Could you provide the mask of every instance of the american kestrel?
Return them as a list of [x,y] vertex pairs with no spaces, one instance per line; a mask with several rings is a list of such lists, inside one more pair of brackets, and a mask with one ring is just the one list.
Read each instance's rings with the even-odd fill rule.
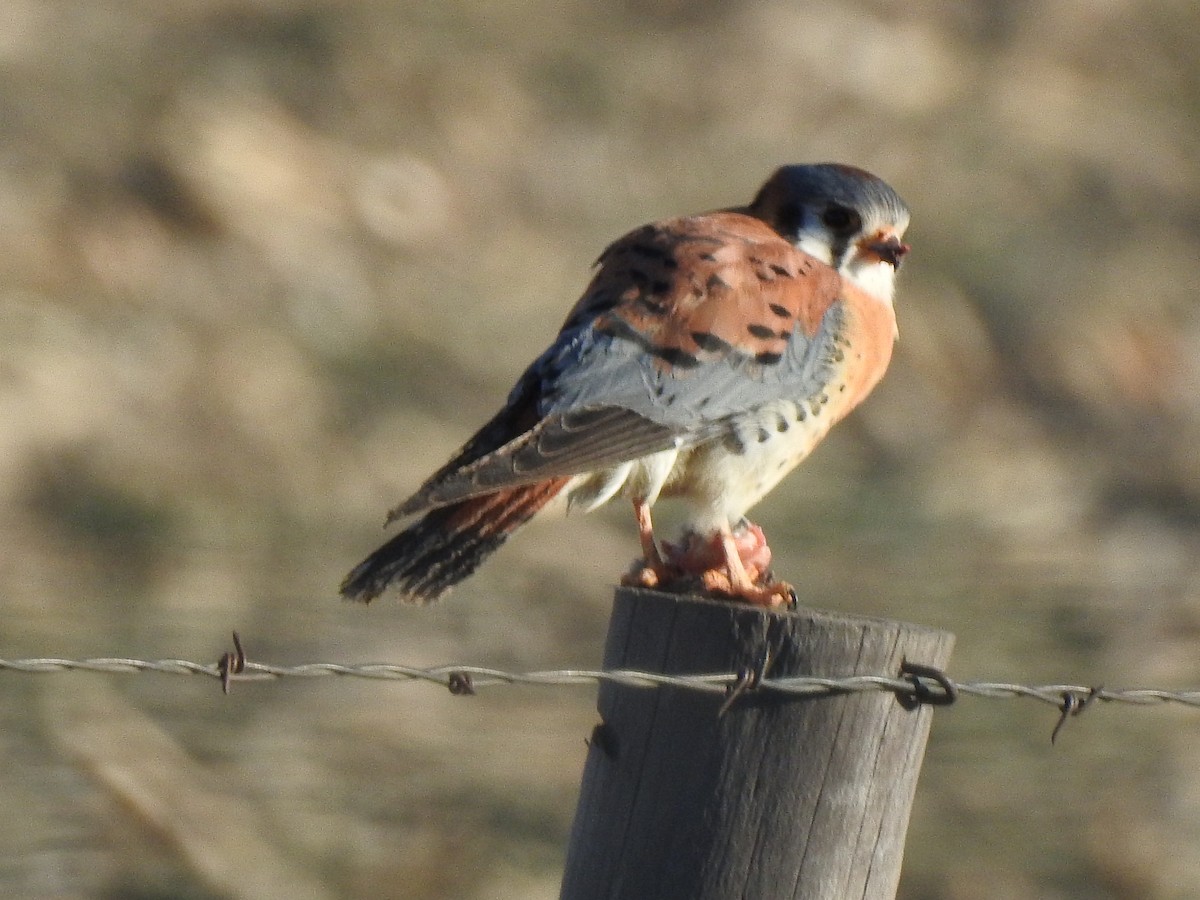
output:
[[[706,591],[767,606],[789,603],[792,589],[768,572],[771,555],[762,532],[743,517],[873,388],[888,367],[897,330],[893,306],[894,276],[909,248],[901,239],[910,220],[907,206],[888,183],[847,164],[787,165],[773,174],[749,206],[671,219],[640,227],[609,246],[598,259],[594,276],[552,344],[522,375],[499,413],[413,495],[389,513],[387,520],[422,515],[352,570],[341,585],[342,595],[367,602],[393,586],[406,602],[431,602],[464,578],[533,516],[553,506],[591,511],[620,493],[632,499],[644,555],[624,580],[645,586]],[[687,506],[686,530],[677,544],[656,542],[649,509],[661,497],[679,497]]]

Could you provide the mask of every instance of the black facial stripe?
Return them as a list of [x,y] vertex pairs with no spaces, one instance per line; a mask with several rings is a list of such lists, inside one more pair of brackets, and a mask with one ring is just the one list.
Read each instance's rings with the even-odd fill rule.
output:
[[840,269],[850,245],[850,240],[849,236],[841,235],[837,235],[831,245],[832,268]]

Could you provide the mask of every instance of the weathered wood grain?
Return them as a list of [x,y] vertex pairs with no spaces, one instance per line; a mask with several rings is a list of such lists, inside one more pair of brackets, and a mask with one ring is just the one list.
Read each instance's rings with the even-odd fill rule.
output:
[[[565,900],[708,900],[895,898],[906,829],[932,713],[928,706],[906,711],[893,694],[880,692],[809,698],[747,693],[718,717],[723,698],[677,688],[651,690],[604,684],[597,699],[602,722],[592,740],[570,842],[561,896]],[[951,635],[916,625],[809,610],[772,612],[748,606],[625,588],[618,590],[605,653],[605,666],[674,674],[711,673],[755,666],[769,645],[774,653],[770,676],[806,675],[897,674],[903,660],[945,667],[954,641]]]

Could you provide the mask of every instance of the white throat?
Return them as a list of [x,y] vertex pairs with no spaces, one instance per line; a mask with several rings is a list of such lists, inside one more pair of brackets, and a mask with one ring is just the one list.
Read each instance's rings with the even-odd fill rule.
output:
[[844,260],[840,270],[841,274],[852,281],[866,292],[890,305],[894,297],[895,281],[895,268],[889,263],[875,259],[864,259],[856,254]]
[[[869,294],[889,304],[893,301],[895,282],[895,268],[890,264],[874,258],[863,258],[851,248],[839,269],[840,274],[848,279]],[[833,251],[827,240],[813,234],[801,234],[795,244],[798,249],[829,265],[833,266]]]

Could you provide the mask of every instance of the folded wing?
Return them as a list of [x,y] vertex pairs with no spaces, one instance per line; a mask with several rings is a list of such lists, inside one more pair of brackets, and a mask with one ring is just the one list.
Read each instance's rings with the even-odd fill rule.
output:
[[797,249],[760,220],[736,211],[669,220],[639,229],[612,244],[599,259],[596,274],[551,347],[522,376],[503,409],[410,499],[392,512],[394,518],[506,488],[609,468],[670,448],[697,444],[722,432],[730,416],[783,397],[802,399],[820,391],[838,354],[842,310],[840,277],[833,269]]

